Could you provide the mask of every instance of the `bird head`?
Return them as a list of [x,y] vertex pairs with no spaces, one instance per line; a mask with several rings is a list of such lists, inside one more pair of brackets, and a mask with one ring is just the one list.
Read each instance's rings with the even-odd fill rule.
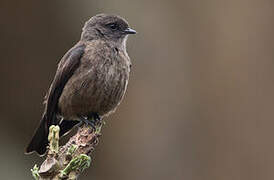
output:
[[103,39],[110,41],[117,42],[124,42],[129,34],[136,34],[136,31],[130,28],[128,22],[123,18],[116,15],[97,14],[99,15],[94,16],[86,22],[83,28],[82,34],[81,37],[82,40],[86,40]]

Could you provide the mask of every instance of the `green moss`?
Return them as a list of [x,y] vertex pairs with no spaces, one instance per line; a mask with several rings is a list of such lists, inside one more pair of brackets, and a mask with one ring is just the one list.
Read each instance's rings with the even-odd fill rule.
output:
[[39,170],[38,166],[35,164],[33,168],[31,169],[32,175],[33,176],[35,180],[39,180],[40,175],[39,174],[38,172]]
[[65,169],[60,172],[61,179],[63,177],[64,177],[68,176],[70,172],[74,171],[78,171],[82,172],[85,169],[89,167],[91,162],[91,158],[88,156],[84,154],[80,154],[80,155],[72,159],[69,163],[65,168]]
[[67,152],[67,155],[73,155],[73,154],[77,149],[78,148],[77,145],[73,144],[69,147],[69,148]]
[[49,147],[50,151],[54,153],[58,153],[59,149],[59,134],[60,130],[59,126],[51,125],[49,129],[48,142],[49,140]]

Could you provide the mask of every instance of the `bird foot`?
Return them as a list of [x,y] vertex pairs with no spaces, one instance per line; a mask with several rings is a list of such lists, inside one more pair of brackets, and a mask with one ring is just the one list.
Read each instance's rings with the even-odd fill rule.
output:
[[100,123],[101,123],[101,118],[97,113],[93,113],[87,116],[88,117],[83,116],[79,116],[81,121],[86,124],[92,127],[93,130],[96,130],[96,126]]

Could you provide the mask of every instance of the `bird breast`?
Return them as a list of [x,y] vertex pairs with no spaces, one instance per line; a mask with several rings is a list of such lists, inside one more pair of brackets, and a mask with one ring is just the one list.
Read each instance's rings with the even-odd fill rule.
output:
[[102,116],[106,115],[114,111],[122,99],[125,93],[128,82],[130,67],[130,61],[126,53],[127,52],[121,52],[111,48],[105,47],[95,50],[93,48],[87,49],[81,60],[79,67],[74,73],[65,86],[59,101],[60,114],[66,118],[77,118],[78,115],[87,115],[90,113],[97,113]]

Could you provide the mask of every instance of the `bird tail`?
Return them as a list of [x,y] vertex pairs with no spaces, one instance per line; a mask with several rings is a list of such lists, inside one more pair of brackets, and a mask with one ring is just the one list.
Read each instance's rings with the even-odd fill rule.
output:
[[[47,149],[48,141],[48,135],[49,131],[47,123],[46,115],[44,115],[41,121],[39,126],[36,131],[31,141],[27,147],[25,151],[26,155],[35,151],[40,155],[44,155]],[[60,130],[59,135],[60,137],[64,135],[70,131],[73,127],[79,123],[79,121],[65,120],[63,120],[59,126],[60,126]]]
[[67,120],[64,119],[59,125],[60,129],[59,136],[61,137],[65,135],[71,131],[73,127],[80,123],[79,121]]
[[47,149],[48,141],[48,129],[46,121],[46,115],[44,115],[41,121],[39,126],[36,130],[34,136],[33,136],[31,141],[28,145],[25,151],[26,154],[33,153],[31,152],[35,151],[40,155],[44,155]]

